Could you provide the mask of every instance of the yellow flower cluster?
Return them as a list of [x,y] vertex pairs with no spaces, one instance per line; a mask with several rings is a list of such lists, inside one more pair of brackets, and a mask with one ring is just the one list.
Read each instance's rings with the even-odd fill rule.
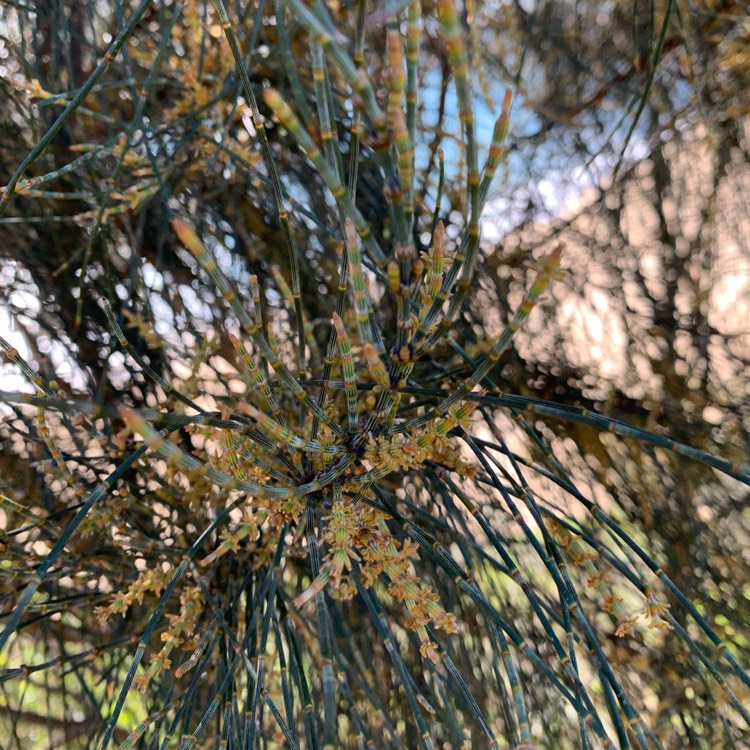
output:
[[426,460],[433,460],[451,467],[455,466],[459,458],[458,447],[452,439],[444,435],[436,435],[431,425],[424,429],[417,430],[409,434],[386,435],[369,438],[364,456],[376,469],[383,468],[389,471],[417,469],[422,468]]
[[130,586],[127,590],[116,592],[109,605],[95,608],[94,612],[101,622],[106,622],[111,615],[116,614],[125,615],[133,604],[141,603],[148,592],[160,595],[166,586],[171,574],[170,570],[165,571],[158,567],[151,569],[144,570]]
[[168,614],[166,618],[170,625],[161,635],[161,639],[164,645],[157,654],[152,656],[147,670],[135,678],[134,684],[141,692],[145,692],[151,680],[161,672],[170,669],[172,664],[170,656],[175,647],[179,647],[186,651],[194,649],[197,644],[194,637],[195,627],[203,609],[204,601],[202,592],[199,587],[188,587],[181,593],[179,614]]

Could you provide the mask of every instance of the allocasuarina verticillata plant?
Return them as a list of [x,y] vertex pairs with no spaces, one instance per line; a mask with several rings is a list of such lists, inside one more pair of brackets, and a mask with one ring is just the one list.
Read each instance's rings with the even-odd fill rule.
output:
[[[257,273],[236,272],[221,238],[242,232],[240,212],[215,222],[204,194],[166,203],[183,264],[212,289],[223,313],[170,343],[170,334],[127,308],[148,295],[148,281],[97,303],[111,331],[106,346],[129,357],[142,399],[69,398],[2,339],[0,345],[38,390],[38,395],[3,392],[3,400],[18,409],[37,406],[33,428],[45,447],[47,488],[57,499],[46,516],[3,494],[3,513],[16,520],[3,531],[1,679],[17,739],[24,690],[48,702],[50,742],[72,747],[162,748],[662,747],[669,743],[654,721],[643,654],[672,638],[693,666],[695,715],[715,716],[728,748],[748,728],[748,673],[702,612],[699,591],[683,592],[669,579],[645,535],[611,499],[595,498],[557,456],[539,421],[579,423],[682,456],[724,474],[733,485],[750,484],[750,468],[590,411],[505,392],[495,369],[547,288],[563,275],[565,248],[545,248],[503,329],[468,348],[456,332],[481,264],[479,221],[504,150],[512,99],[507,93],[483,165],[475,131],[474,92],[466,35],[452,0],[423,9],[419,0],[389,4],[376,20],[385,24],[384,72],[380,79],[365,64],[365,2],[356,3],[350,26],[337,5],[293,0],[276,3],[274,56],[281,57],[283,86],[260,85],[245,63],[254,41],[244,25],[218,0],[214,6],[185,3],[189,21],[179,43],[202,46],[162,129],[147,127],[144,112],[171,38],[165,33],[128,129],[95,154],[113,160],[112,188],[92,216],[96,226],[78,258],[93,263],[97,237],[110,222],[184,179],[168,160],[187,141],[200,170],[223,150],[264,190],[283,247],[257,250]],[[455,167],[465,215],[448,230],[439,219],[445,176],[439,153],[429,199],[416,180],[423,23],[434,25],[452,74],[463,149]],[[99,65],[21,164],[2,194],[0,208],[62,172],[22,178],[88,98],[152,6],[144,0]],[[220,102],[230,117],[244,117],[247,137],[217,144],[202,122]],[[136,334],[164,353],[160,367],[131,340]],[[75,713],[91,717],[85,731],[71,734]],[[172,31],[182,8],[174,7],[165,28]],[[292,177],[283,170],[299,150]]]

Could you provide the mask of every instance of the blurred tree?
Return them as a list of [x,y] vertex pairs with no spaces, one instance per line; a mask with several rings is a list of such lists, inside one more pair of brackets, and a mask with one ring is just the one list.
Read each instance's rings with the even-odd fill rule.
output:
[[[566,281],[520,335],[494,372],[501,391],[592,410],[742,464],[750,444],[750,249],[748,245],[748,13],[738,3],[464,2],[461,21],[474,71],[478,132],[484,156],[507,84],[517,91],[509,142],[486,208],[477,288],[462,308],[455,335],[477,357],[513,316],[529,280],[526,265],[539,251],[563,242]],[[172,217],[188,216],[251,308],[250,278],[257,275],[264,318],[275,328],[282,352],[293,362],[296,313],[271,269],[288,265],[283,222],[278,217],[269,171],[257,147],[257,134],[214,4],[153,2],[109,71],[24,177],[0,222],[0,290],[10,323],[34,364],[71,394],[153,408],[162,394],[134,360],[121,354],[99,299],[109,298],[136,353],[181,390],[232,396],[234,349],[215,332],[228,317],[221,299],[173,230]],[[644,544],[726,643],[747,664],[750,621],[747,488],[675,453],[577,423],[541,419],[533,425],[586,493],[638,526]],[[131,14],[119,2],[0,4],[0,94],[12,104],[0,110],[0,184],[8,184],[15,169],[88,76]],[[681,639],[653,642],[615,635],[617,619],[601,612],[602,648],[608,660],[623,667],[628,694],[648,695],[648,724],[666,746],[724,747],[743,740]],[[466,229],[467,196],[454,75],[432,2],[423,3],[414,238],[419,251],[428,249],[437,217],[452,242]],[[324,359],[338,277],[339,209],[296,141],[261,102],[273,158],[279,166],[301,267],[301,311],[311,335],[310,354],[317,365]],[[269,82],[283,93],[312,132],[322,103],[307,32],[297,16],[279,2],[236,5],[230,10],[253,86]],[[50,461],[32,411],[11,403],[0,439],[10,467],[0,493],[57,521],[73,502],[59,479],[49,480]],[[325,76],[343,162],[359,146],[357,205],[379,236],[392,243],[395,230],[384,197],[399,189],[380,161],[377,134],[363,129],[361,144],[352,143],[352,105],[343,76],[331,65]],[[384,44],[391,4],[366,10],[364,68],[382,104],[392,86]],[[528,673],[522,676],[532,713],[544,717],[548,748],[576,744],[564,711]],[[74,465],[91,482],[115,459],[109,453],[93,454],[63,417],[66,457],[97,456]],[[98,538],[88,551],[85,535],[63,572],[74,577],[86,550],[106,574],[118,556]],[[359,6],[329,3],[330,18],[354,40]],[[146,512],[133,521],[158,558],[163,531]],[[508,419],[502,434],[539,461],[538,447]],[[444,341],[421,364],[427,381],[452,354]],[[10,718],[15,745],[23,746],[33,718],[17,709]],[[539,625],[528,625],[529,609],[514,601],[516,624],[543,641]],[[41,642],[61,637],[52,619],[40,616],[35,635]],[[82,695],[85,722],[99,716],[100,695]],[[675,623],[696,639],[695,626],[671,598]],[[105,419],[98,427],[118,442],[123,421]],[[415,504],[428,484],[413,476],[406,491]],[[384,714],[409,722],[403,699]],[[136,474],[125,476],[137,495],[146,481]],[[378,314],[386,320],[397,305],[385,298]],[[201,446],[186,432],[180,439],[188,453]],[[437,203],[441,149],[446,179]],[[110,634],[113,643],[130,631],[118,624]],[[476,680],[477,700],[494,689]],[[8,613],[17,590],[9,588],[3,598]],[[529,544],[509,530],[509,545]],[[111,665],[108,679],[117,682],[119,666]],[[98,590],[84,601],[105,601]],[[453,361],[448,371],[470,373]]]

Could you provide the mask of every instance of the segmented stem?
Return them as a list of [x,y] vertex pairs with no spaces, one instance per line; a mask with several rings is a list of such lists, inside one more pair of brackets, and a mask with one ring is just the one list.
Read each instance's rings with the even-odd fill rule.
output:
[[[349,84],[362,99],[365,109],[372,124],[380,134],[384,131],[386,122],[384,114],[378,105],[372,86],[365,74],[359,70],[352,60],[333,36],[330,30],[334,26],[328,17],[323,21],[300,0],[289,0],[289,4],[300,21],[317,40],[320,45],[329,53]],[[318,3],[315,9],[325,14]]]
[[386,264],[386,258],[380,246],[372,233],[368,223],[349,196],[336,173],[327,162],[322,153],[283,98],[276,90],[267,87],[263,92],[266,103],[286,129],[291,133],[313,163],[337,202],[342,208],[347,217],[352,220],[357,231],[372,258],[380,268]]
[[234,334],[229,333],[228,336],[231,342],[257,386],[266,402],[274,418],[282,424],[284,424],[283,416],[277,400],[270,388],[264,375],[258,367],[255,360],[248,352],[246,348]]
[[151,5],[152,0],[142,0],[128,23],[120,32],[110,46],[107,52],[85,83],[52,125],[23,160],[12,176],[9,182],[5,187],[0,198],[0,217],[2,217],[13,194],[19,180],[28,167],[35,162],[60,131],[68,120],[80,106],[117,56],[121,49]]
[[258,327],[242,306],[232,285],[211,255],[192,229],[179,219],[174,219],[172,224],[180,239],[193,254],[204,269],[209,274],[238,319],[244,331],[253,341],[259,351],[280,378],[282,383],[289,393],[305,405],[336,432],[340,434],[341,428],[304,390],[281,360],[278,353],[258,331]]
[[315,441],[299,438],[288,429],[250,404],[243,403],[238,405],[241,411],[256,420],[259,430],[276,445],[282,445],[312,453],[332,455],[342,454],[343,448],[337,445],[324,445]]
[[223,0],[215,0],[223,29],[231,50],[237,71],[239,73],[247,103],[250,107],[252,121],[260,143],[264,161],[271,183],[278,215],[288,255],[298,332],[298,368],[301,373],[306,372],[305,340],[304,323],[301,304],[298,258],[298,254],[275,159],[267,135],[263,121],[239,47],[238,43],[230,22]]
[[342,370],[344,378],[344,388],[346,397],[349,428],[353,430],[358,426],[358,414],[357,383],[354,363],[349,340],[343,321],[339,315],[334,312],[333,323],[337,333],[337,339],[342,362]]
[[436,417],[447,413],[452,406],[462,400],[481,383],[506,351],[514,335],[528,318],[530,313],[553,278],[555,278],[559,268],[563,248],[559,244],[544,260],[534,281],[522,300],[511,322],[489,351],[477,365],[473,373],[458,387],[435,407],[422,416],[412,419],[399,429],[408,430],[427,423]]

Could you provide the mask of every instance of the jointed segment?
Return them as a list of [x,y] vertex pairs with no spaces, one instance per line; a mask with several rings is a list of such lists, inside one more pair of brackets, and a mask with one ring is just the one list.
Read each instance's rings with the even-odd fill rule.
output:
[[337,174],[326,161],[317,145],[303,127],[294,113],[278,92],[270,88],[266,88],[263,93],[266,103],[280,121],[291,133],[313,163],[336,200],[342,208],[346,216],[352,220],[361,239],[376,264],[382,268],[386,262],[386,256],[372,233],[368,223],[347,193]]
[[172,224],[181,240],[192,253],[214,281],[232,310],[238,318],[245,333],[250,336],[262,355],[280,378],[285,388],[335,431],[340,432],[341,428],[299,385],[298,381],[289,371],[281,360],[278,351],[275,351],[265,337],[258,332],[258,327],[249,316],[240,302],[231,284],[212,256],[194,232],[181,220],[175,219]]
[[249,354],[246,348],[234,334],[229,333],[228,336],[233,346],[245,365],[269,408],[273,417],[282,425],[284,424],[282,412],[277,400],[269,386],[265,377],[257,365],[254,358]]
[[355,368],[348,336],[341,318],[338,314],[334,313],[333,322],[336,329],[338,343],[342,361],[342,368],[344,379],[344,385],[347,403],[347,409],[349,428],[354,431],[358,425],[358,406]]
[[[641,717],[599,628],[611,618],[609,637],[639,636],[623,588],[644,602],[649,624],[670,631],[694,665],[709,705],[722,712],[710,679],[727,695],[728,717],[750,721],[737,689],[750,684],[732,645],[691,596],[682,592],[630,532],[627,507],[607,513],[581,492],[527,415],[588,425],[701,462],[749,485],[750,468],[588,410],[500,392],[489,376],[561,267],[560,246],[544,259],[508,326],[475,357],[446,335],[465,307],[478,254],[480,216],[504,153],[512,98],[507,91],[482,171],[476,141],[471,68],[464,26],[475,12],[474,1],[437,0],[439,27],[447,53],[446,92],[454,81],[466,164],[465,178],[447,196],[466,215],[457,238],[443,226],[444,158],[438,147],[447,120],[438,123],[430,159],[439,158],[439,176],[426,174],[422,194],[433,207],[425,211],[415,179],[415,146],[419,146],[420,0],[397,0],[369,18],[386,22],[379,80],[364,59],[368,3],[337,7],[335,22],[324,0],[280,0],[269,17],[260,3],[234,29],[223,0],[215,2],[233,60],[219,60],[222,87],[205,111],[230,103],[224,128],[249,113],[262,158],[242,145],[214,144],[210,126],[200,125],[200,138],[214,150],[210,172],[223,152],[271,191],[289,266],[277,268],[278,251],[250,248],[246,269],[270,274],[268,314],[264,322],[257,276],[240,292],[188,220],[173,218],[171,227],[228,303],[227,335],[246,373],[241,385],[217,364],[227,341],[207,336],[196,362],[216,367],[216,379],[207,390],[216,412],[176,390],[133,349],[106,299],[101,303],[117,341],[156,385],[196,414],[177,413],[171,398],[158,408],[136,409],[64,399],[2,338],[0,346],[39,390],[37,395],[0,393],[3,403],[37,406],[38,433],[71,487],[118,455],[125,433],[139,433],[145,441],[78,505],[56,509],[53,518],[37,517],[21,504],[0,494],[3,509],[22,521],[0,535],[16,567],[9,574],[16,600],[0,639],[0,648],[34,619],[65,610],[49,593],[75,560],[71,539],[84,522],[112,529],[118,563],[135,571],[103,574],[120,588],[97,616],[122,616],[134,602],[152,609],[127,672],[113,658],[105,687],[119,686],[99,748],[104,750],[121,727],[132,686],[168,701],[126,735],[124,748],[158,735],[163,746],[197,747],[215,718],[214,744],[254,747],[262,738],[300,749],[354,741],[363,747],[401,746],[407,724],[424,749],[439,743],[465,747],[470,730],[490,747],[533,745],[539,682],[576,714],[580,745],[660,747],[655,731]],[[282,147],[292,138],[309,158],[272,152],[250,71],[257,60],[255,43],[267,19],[276,22],[286,78],[284,96],[269,87],[262,92]],[[82,424],[106,449],[79,470],[55,444],[45,410],[103,420],[106,435]],[[189,72],[196,97],[206,88],[212,8],[185,6],[186,29],[201,30],[199,68]],[[140,200],[170,183],[146,157],[125,201]],[[57,201],[91,193],[28,189],[71,171],[67,168],[8,186],[0,204],[1,213],[16,185],[34,196]],[[516,432],[540,458],[509,450],[497,411],[507,410],[521,423]],[[308,207],[300,202],[312,169],[328,190]],[[156,67],[132,86],[139,120]],[[33,534],[52,537],[52,549],[28,564]],[[135,130],[102,151],[123,163]],[[213,209],[200,206],[194,220],[226,232]],[[291,210],[314,236],[297,248]],[[666,596],[698,625],[693,633],[667,609]],[[29,676],[40,664],[0,673],[0,682]],[[559,510],[560,499],[580,504],[585,522]],[[289,158],[299,170],[282,184],[278,165]],[[478,406],[490,439],[477,437]],[[184,125],[178,116],[165,130],[170,139]],[[167,460],[137,466],[151,450]],[[474,677],[493,680],[490,704],[485,691]],[[123,44],[148,2],[115,42]],[[382,212],[369,216],[374,185]],[[348,614],[367,614],[356,633]],[[388,674],[382,691],[371,664]],[[349,16],[351,39],[336,26]],[[303,319],[302,288],[312,296]],[[59,120],[32,155],[38,158]],[[327,311],[317,303],[326,296],[336,302]],[[98,222],[111,215],[100,201]],[[162,645],[147,658],[157,633]],[[146,151],[155,132],[143,133]],[[281,691],[283,706],[269,698]]]
[[258,409],[250,404],[238,404],[240,410],[257,421],[258,429],[276,445],[286,445],[296,449],[312,453],[318,453],[332,455],[340,455],[343,451],[343,447],[336,445],[324,445],[315,441],[299,438],[286,428],[263,413]]
[[412,429],[448,412],[450,408],[468,396],[486,377],[507,349],[515,333],[523,324],[549,284],[557,276],[562,252],[562,245],[555,248],[544,260],[531,287],[525,295],[510,324],[479,363],[473,373],[465,380],[463,385],[455,389],[451,395],[442,400],[434,409],[421,416],[408,421],[401,429]]

